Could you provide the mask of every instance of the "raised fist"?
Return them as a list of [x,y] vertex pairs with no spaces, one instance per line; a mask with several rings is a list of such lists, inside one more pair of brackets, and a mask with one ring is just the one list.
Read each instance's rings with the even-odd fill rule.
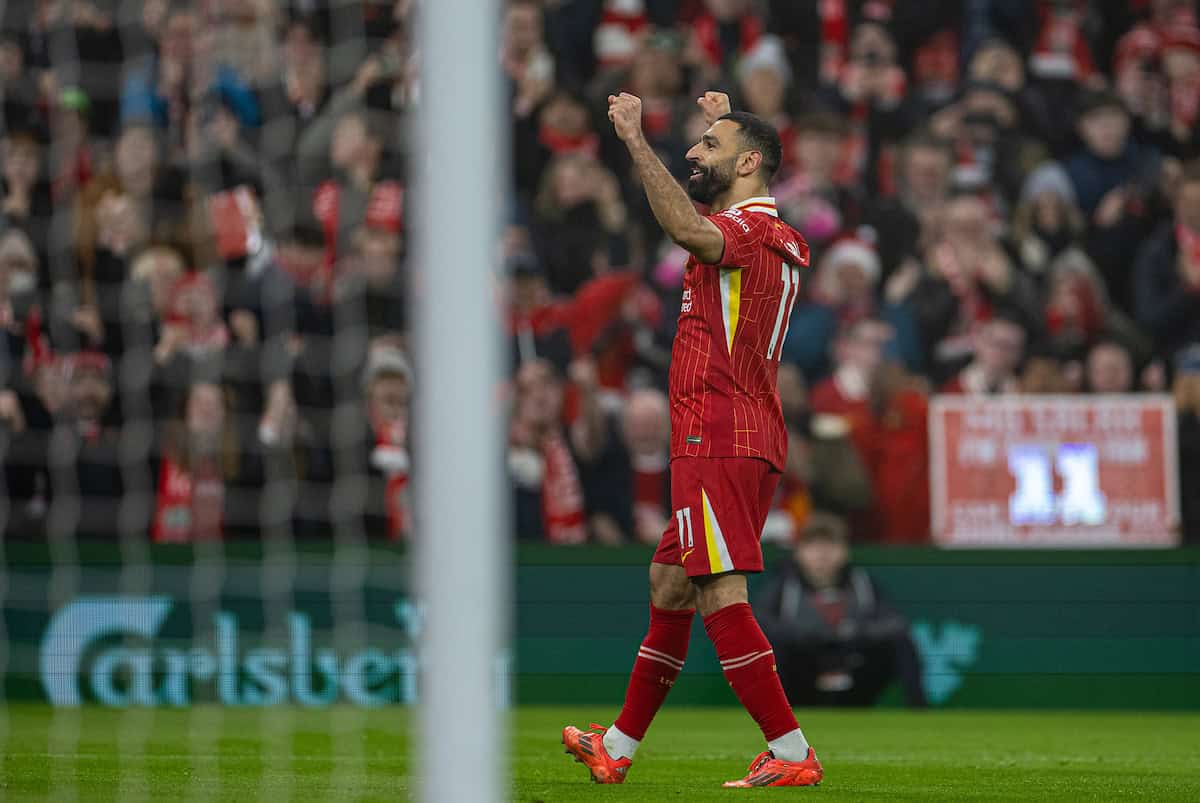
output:
[[697,99],[697,103],[704,113],[706,124],[711,125],[724,115],[732,111],[730,100],[728,95],[722,92],[708,91]]
[[617,96],[610,95],[608,99],[609,103],[608,117],[613,124],[617,135],[623,142],[630,142],[642,136],[642,102],[638,97],[624,92]]

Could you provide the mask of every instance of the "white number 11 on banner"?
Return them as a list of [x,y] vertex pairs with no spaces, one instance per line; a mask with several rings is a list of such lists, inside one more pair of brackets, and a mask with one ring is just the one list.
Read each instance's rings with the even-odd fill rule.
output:
[[[1054,453],[1055,460],[1052,467],[1050,450],[1043,444],[1015,444],[1008,447],[1008,466],[1016,482],[1016,489],[1008,500],[1010,522],[1014,525],[1041,525],[1059,523],[1066,525],[1097,525],[1104,522],[1106,515],[1106,500],[1099,487],[1099,466],[1095,444],[1079,443],[1065,443],[1058,446]],[[1054,487],[1054,469],[1062,479],[1062,490],[1056,494]]]

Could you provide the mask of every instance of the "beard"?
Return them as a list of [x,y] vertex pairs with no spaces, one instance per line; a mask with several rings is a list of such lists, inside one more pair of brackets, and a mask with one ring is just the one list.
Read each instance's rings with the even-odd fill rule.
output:
[[690,176],[687,185],[687,193],[691,199],[701,204],[710,205],[716,197],[727,191],[733,183],[733,169],[734,159],[727,162],[708,166],[693,165],[693,169],[700,172]]

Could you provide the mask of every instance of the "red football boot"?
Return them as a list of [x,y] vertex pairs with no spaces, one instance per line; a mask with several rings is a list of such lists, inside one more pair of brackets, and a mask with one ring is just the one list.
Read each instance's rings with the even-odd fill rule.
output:
[[752,762],[746,776],[740,780],[725,782],[722,786],[732,788],[746,788],[776,786],[814,786],[819,784],[823,777],[823,770],[811,746],[806,759],[800,762],[791,762],[775,758],[770,751],[764,751]]
[[602,784],[620,784],[625,780],[626,774],[632,762],[630,758],[613,759],[607,752],[603,743],[603,736],[607,728],[592,722],[588,731],[583,731],[573,726],[566,726],[562,732],[562,742],[567,753],[573,755],[575,760],[585,765],[589,770],[593,781]]

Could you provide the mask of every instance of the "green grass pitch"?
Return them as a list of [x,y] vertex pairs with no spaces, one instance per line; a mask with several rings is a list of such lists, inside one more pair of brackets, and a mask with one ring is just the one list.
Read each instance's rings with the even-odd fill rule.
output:
[[[743,797],[804,797],[820,801],[1037,800],[1074,801],[1137,799],[1152,801],[1200,801],[1200,714],[1043,712],[798,711],[800,721],[826,766],[826,781],[817,789],[724,790],[719,783],[741,775],[762,744],[748,715],[735,709],[665,709],[653,726],[624,787],[596,787],[562,750],[558,736],[564,723],[586,725],[589,718],[609,721],[614,709],[518,708],[511,735],[514,801],[715,801]],[[409,776],[410,712],[402,709],[225,709],[203,706],[188,710],[110,710],[92,707],[55,713],[42,705],[11,705],[0,716],[0,800],[238,801],[405,800],[414,788]],[[445,772],[471,771],[469,757],[447,755]]]

